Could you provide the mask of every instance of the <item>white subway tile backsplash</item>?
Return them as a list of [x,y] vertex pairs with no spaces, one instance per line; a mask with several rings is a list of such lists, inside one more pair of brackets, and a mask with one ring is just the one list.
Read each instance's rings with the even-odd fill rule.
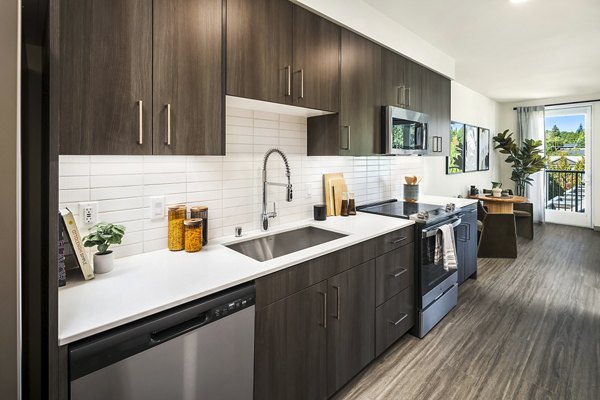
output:
[[[344,172],[350,192],[354,192],[358,203],[383,199],[402,195],[403,176],[407,174],[423,174],[423,158],[413,157],[306,157],[306,118],[299,116],[285,115],[228,107],[226,114],[226,132],[227,156],[60,156],[59,193],[61,207],[68,206],[77,216],[79,201],[95,201],[99,202],[99,218],[103,221],[124,224],[127,230],[123,244],[115,247],[116,257],[122,257],[167,248],[167,217],[150,220],[150,196],[165,196],[165,206],[184,203],[188,206],[204,205],[209,207],[209,239],[232,234],[234,227],[241,226],[245,231],[259,229],[262,197],[261,181],[264,152],[274,147],[280,148],[287,154],[291,169],[291,180],[294,187],[294,202],[285,202],[285,190],[280,187],[268,187],[269,210],[273,201],[277,202],[279,217],[271,221],[272,226],[312,217],[312,205],[323,202],[323,173]],[[268,179],[274,182],[286,182],[284,164],[278,155],[269,158]],[[307,184],[311,185],[312,197],[307,197]]]
[[90,187],[90,180],[88,176],[69,176],[65,177],[59,177],[59,187],[63,189],[86,189]]
[[138,174],[136,175],[112,175],[90,176],[89,179],[91,188],[119,187],[122,186],[137,186],[143,184],[144,178],[142,174]]

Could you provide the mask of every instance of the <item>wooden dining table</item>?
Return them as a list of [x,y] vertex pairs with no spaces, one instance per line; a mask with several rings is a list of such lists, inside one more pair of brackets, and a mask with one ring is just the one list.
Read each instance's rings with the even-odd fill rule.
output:
[[518,253],[516,230],[516,223],[512,206],[516,203],[521,203],[529,201],[526,197],[510,195],[512,196],[496,197],[483,194],[469,197],[482,201],[487,213],[483,223],[478,249],[478,257],[491,258],[516,258]]
[[512,195],[513,196],[498,197],[494,197],[490,195],[479,195],[475,196],[470,196],[470,198],[481,200],[486,208],[488,213],[497,214],[513,214],[513,203],[523,203],[528,201],[527,197]]

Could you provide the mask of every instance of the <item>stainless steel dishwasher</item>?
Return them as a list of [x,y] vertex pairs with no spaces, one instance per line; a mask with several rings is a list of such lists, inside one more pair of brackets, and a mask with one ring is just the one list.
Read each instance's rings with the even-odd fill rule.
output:
[[252,399],[253,394],[255,293],[254,284],[242,286],[184,305],[69,345],[69,363],[70,395],[72,400],[139,400]]

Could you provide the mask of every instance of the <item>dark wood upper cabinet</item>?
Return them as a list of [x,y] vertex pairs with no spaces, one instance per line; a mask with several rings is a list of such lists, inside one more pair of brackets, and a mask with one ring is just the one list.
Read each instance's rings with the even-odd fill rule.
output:
[[328,318],[329,322],[327,330],[327,391],[329,397],[338,390],[364,367],[375,357],[375,260],[367,262],[335,276],[328,280]]
[[396,53],[386,49],[382,49],[382,101],[383,105],[390,105],[417,111],[422,111],[422,83],[424,74],[426,69],[418,64]]
[[294,28],[293,35],[293,104],[302,107],[335,112],[339,111],[340,41],[341,28],[333,23],[298,6],[294,6],[293,23]]
[[450,145],[449,140],[450,124],[451,104],[450,79],[425,68],[423,75],[422,86],[422,111],[430,116],[430,122],[428,128],[428,147],[430,155],[445,156],[449,156]]
[[341,90],[340,109],[341,128],[340,141],[340,155],[368,155],[381,153],[380,123],[381,115],[381,47],[367,39],[345,29],[342,32]]
[[227,0],[227,94],[235,96],[286,104],[292,104],[293,47],[293,4],[286,0]]
[[222,85],[222,0],[155,0],[153,18],[153,112],[154,154],[173,154],[224,155],[224,132],[223,128],[224,100]]
[[398,54],[386,49],[382,49],[382,105],[391,106],[403,107],[406,87],[406,69],[407,59]]
[[327,399],[326,387],[327,368],[326,364],[327,344],[326,321],[327,283],[324,281],[256,311],[255,366],[255,388],[254,399]]
[[423,101],[422,82],[427,69],[416,63],[410,60],[406,60],[405,78],[406,86],[404,98],[404,108],[406,108],[415,111],[423,112]]
[[87,0],[61,0],[59,22],[60,29],[59,50],[58,59],[52,58],[53,66],[59,69],[59,93],[52,93],[52,96],[59,96],[59,110],[60,154],[126,154],[136,155],[152,153],[152,2],[144,0],[101,1]]

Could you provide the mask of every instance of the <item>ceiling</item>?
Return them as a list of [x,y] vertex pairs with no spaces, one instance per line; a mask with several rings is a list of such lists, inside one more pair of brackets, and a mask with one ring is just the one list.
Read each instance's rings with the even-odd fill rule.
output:
[[514,4],[507,0],[363,0],[392,18],[456,60],[456,80],[462,84],[500,102],[522,101],[532,99],[600,93],[600,0],[529,0],[520,4]]

